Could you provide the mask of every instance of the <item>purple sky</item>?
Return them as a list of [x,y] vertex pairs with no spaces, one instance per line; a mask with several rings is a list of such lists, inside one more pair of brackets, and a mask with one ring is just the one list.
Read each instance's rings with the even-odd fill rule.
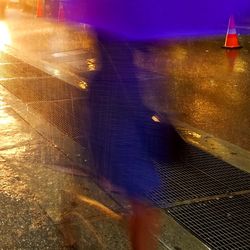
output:
[[129,0],[125,1],[121,0],[68,0],[67,13],[67,19],[70,21],[87,23],[95,27],[110,31],[130,39],[145,39],[158,38],[181,37],[196,35],[215,35],[224,32],[230,15],[243,13],[246,8],[250,5],[250,0],[186,0]]

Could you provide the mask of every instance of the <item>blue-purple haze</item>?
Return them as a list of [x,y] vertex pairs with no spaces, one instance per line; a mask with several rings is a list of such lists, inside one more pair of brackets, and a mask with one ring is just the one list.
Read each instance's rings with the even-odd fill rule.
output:
[[66,17],[69,21],[86,23],[98,28],[115,33],[120,36],[130,39],[134,39],[141,40],[146,39],[194,36],[213,35],[220,34],[225,31],[228,21],[230,15],[235,14],[239,16],[248,8],[249,10],[250,0],[185,0],[126,0],[68,0]]

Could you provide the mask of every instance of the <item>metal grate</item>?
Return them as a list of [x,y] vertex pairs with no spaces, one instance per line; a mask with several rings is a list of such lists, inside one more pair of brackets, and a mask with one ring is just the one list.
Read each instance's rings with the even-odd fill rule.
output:
[[0,68],[0,73],[3,72],[5,78],[0,81],[0,84],[25,103],[29,109],[30,106],[37,112],[41,114],[47,121],[54,125],[64,133],[80,143],[86,145],[86,96],[86,92],[49,75],[27,64],[22,63],[20,64],[3,64]]
[[159,206],[164,207],[171,206],[174,202],[222,194],[245,190],[250,190],[250,174],[240,170],[213,156],[190,145],[187,145],[185,157],[178,163],[170,165],[165,164],[156,164],[162,178],[162,186],[151,195],[150,199]]
[[[29,104],[30,108],[31,107],[36,111],[40,113],[44,118],[59,129],[64,133],[74,139],[80,143],[83,141],[76,139],[86,135],[86,116],[84,110],[85,104],[85,100],[77,99],[75,100],[63,101],[59,101],[39,103],[40,102]],[[76,112],[80,108],[83,110],[80,112]],[[87,145],[82,145],[85,146]]]
[[0,63],[3,64],[1,63],[6,63],[11,64],[9,63],[14,63],[18,64],[19,63],[23,63],[22,61],[10,55],[4,53],[0,53]]
[[175,219],[194,234],[212,249],[221,250],[250,250],[250,195],[245,195],[243,196],[238,196],[231,198],[225,198],[217,200],[174,207],[167,210]]
[[34,77],[32,78],[14,79],[10,79],[2,80],[0,83],[13,94],[15,95],[25,103],[31,102],[35,102],[63,100],[69,100],[75,98],[83,98],[87,94],[79,89],[56,78],[52,77],[48,77],[40,78]]
[[[201,197],[211,196],[221,194],[250,189],[250,174],[243,172],[216,158],[190,145],[187,145],[185,156],[182,161],[177,164],[168,165],[166,164],[156,164],[162,178],[162,187],[154,192],[150,198],[157,204],[162,207],[167,207],[177,201],[181,201]],[[36,71],[33,67],[27,65],[22,67],[28,70],[33,78],[10,79],[1,81],[2,85],[24,102],[46,118],[50,122],[66,134],[84,146],[87,144],[86,139],[86,125],[87,109],[85,99],[86,93],[62,81],[49,76],[45,74],[40,78],[34,78],[37,76]],[[40,71],[37,75],[43,75]]]
[[49,75],[40,70],[27,64],[23,63],[12,63],[10,64],[2,64],[0,68],[0,74],[1,78],[11,78],[26,77],[30,77],[34,76],[39,77],[44,77]]

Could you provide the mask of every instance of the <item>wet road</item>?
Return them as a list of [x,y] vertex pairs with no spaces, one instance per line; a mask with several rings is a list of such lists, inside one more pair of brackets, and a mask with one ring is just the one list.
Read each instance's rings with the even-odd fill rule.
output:
[[243,49],[230,51],[222,49],[223,40],[217,38],[207,40],[180,42],[160,45],[153,48],[150,55],[147,59],[140,54],[137,59],[139,67],[155,72],[159,79],[145,80],[148,88],[147,94],[152,94],[157,84],[159,88],[158,95],[148,97],[145,103],[157,105],[160,110],[167,112],[176,111],[178,119],[199,129],[244,148],[250,151],[250,132],[249,128],[250,122],[250,87],[249,83],[250,71],[249,59],[250,41],[250,37],[244,37],[241,41]]

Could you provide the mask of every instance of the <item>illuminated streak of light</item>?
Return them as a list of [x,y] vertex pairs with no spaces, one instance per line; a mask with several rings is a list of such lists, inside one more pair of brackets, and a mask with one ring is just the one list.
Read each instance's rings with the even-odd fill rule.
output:
[[82,89],[87,89],[88,85],[87,82],[83,81],[80,81],[79,83],[79,87]]
[[6,45],[10,45],[11,43],[11,39],[10,32],[6,23],[4,22],[0,22],[0,51],[5,51],[5,47]]
[[94,58],[89,59],[87,60],[88,70],[91,71],[95,71],[96,69],[96,63]]
[[123,217],[119,215],[101,203],[95,200],[89,198],[85,196],[77,194],[77,197],[79,200],[84,202],[91,206],[95,207],[96,208],[107,215],[108,216],[112,218],[117,220],[121,220],[122,218]]
[[6,112],[5,107],[6,109],[6,104],[2,99],[1,97],[0,100],[0,125],[6,125],[15,123],[15,119]]

